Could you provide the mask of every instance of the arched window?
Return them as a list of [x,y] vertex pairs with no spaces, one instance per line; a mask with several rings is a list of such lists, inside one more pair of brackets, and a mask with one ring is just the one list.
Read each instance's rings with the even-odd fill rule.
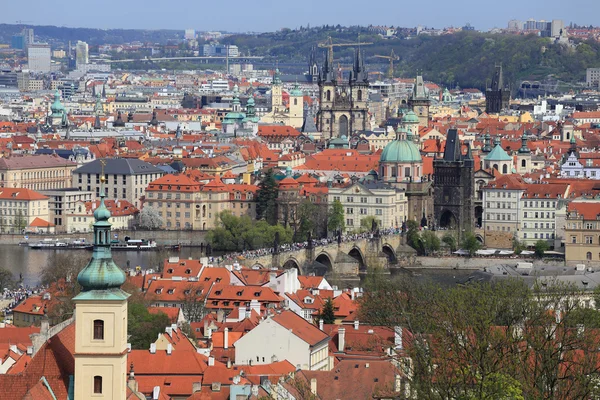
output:
[[494,164],[493,167],[493,169],[498,170],[498,164]]
[[526,166],[526,160],[523,159],[521,162],[521,167],[525,168]]
[[329,89],[326,93],[326,100],[329,101],[331,100],[331,92]]
[[587,252],[586,254],[586,258],[587,260],[591,260],[592,258],[592,254],[591,252]]
[[357,99],[358,101],[362,101],[362,90],[359,89],[357,93]]
[[102,377],[100,376],[94,376],[94,393],[97,394],[102,394]]
[[294,99],[294,105],[297,105],[297,99]]
[[104,340],[104,321],[102,320],[94,320],[93,323],[93,334],[94,340]]
[[505,174],[509,173],[508,172],[508,168],[506,164],[504,164],[502,169],[502,173]]

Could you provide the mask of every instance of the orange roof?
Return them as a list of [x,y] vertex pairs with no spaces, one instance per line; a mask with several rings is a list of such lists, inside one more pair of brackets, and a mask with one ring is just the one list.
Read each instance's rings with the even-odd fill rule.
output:
[[207,369],[207,357],[200,354],[192,350],[173,351],[170,355],[164,350],[158,350],[153,354],[148,350],[132,350],[128,355],[128,365],[133,363],[136,376],[141,375],[200,375]]
[[53,227],[56,225],[38,217],[36,217],[29,225],[29,227],[35,227],[46,228]]
[[568,206],[568,212],[576,212],[578,216],[583,216],[584,220],[597,220],[600,213],[600,203],[594,202],[570,202]]
[[277,323],[290,331],[295,335],[310,345],[313,346],[325,340],[329,340],[329,336],[292,311],[286,310],[273,316],[273,321],[277,322]]
[[23,200],[28,201],[45,200],[49,198],[38,192],[29,189],[21,188],[0,188],[0,199],[7,200]]
[[[224,340],[225,332],[223,331],[212,332],[212,341],[213,347],[220,348],[224,348]],[[233,346],[235,342],[243,336],[245,332],[235,332],[229,331],[227,336],[228,338],[228,347]]]
[[151,191],[163,191],[186,192],[195,192],[200,191],[201,185],[198,181],[192,178],[188,175],[176,174],[167,174],[151,182],[146,190]]
[[180,312],[180,308],[176,307],[148,307],[148,309],[149,313],[153,314],[157,314],[162,313],[168,316],[170,321],[170,322],[175,323],[177,322]]
[[167,279],[171,279],[175,276],[180,277],[198,277],[203,267],[199,260],[180,259],[175,262],[170,262],[171,259],[165,259],[163,265],[162,278]]

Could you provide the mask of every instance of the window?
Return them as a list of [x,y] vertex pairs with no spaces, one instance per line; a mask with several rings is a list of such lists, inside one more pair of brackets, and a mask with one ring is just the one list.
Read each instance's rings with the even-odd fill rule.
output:
[[586,258],[587,260],[591,260],[592,258],[592,254],[591,252],[587,252],[586,254]]
[[97,394],[102,394],[102,377],[100,376],[94,376],[94,393]]
[[576,236],[571,236],[571,243],[575,244],[577,243],[577,239]]
[[94,340],[104,340],[104,324],[103,320],[94,320],[93,325],[93,334]]
[[592,236],[585,236],[585,242],[586,244],[590,244],[594,243],[592,241]]

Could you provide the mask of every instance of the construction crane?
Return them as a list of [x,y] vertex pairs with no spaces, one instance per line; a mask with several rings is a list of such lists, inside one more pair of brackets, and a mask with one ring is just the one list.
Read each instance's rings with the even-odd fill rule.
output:
[[394,61],[395,61],[399,60],[399,56],[395,55],[393,48],[389,56],[381,55],[375,55],[375,57],[380,58],[388,59],[390,64],[389,67],[388,73],[388,77],[389,79],[393,79],[394,71]]
[[370,45],[374,43],[367,42],[363,43],[359,41],[358,43],[342,43],[334,44],[331,37],[328,37],[327,41],[323,43],[319,43],[318,46],[320,48],[327,48],[328,50],[328,65],[333,66],[334,59],[333,54],[333,48],[336,47],[355,46]]

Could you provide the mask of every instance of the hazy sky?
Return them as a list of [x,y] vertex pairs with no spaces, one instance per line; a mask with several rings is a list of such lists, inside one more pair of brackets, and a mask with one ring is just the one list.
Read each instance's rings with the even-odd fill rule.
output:
[[14,23],[20,19],[29,24],[77,27],[108,28],[182,29],[244,31],[271,31],[286,27],[290,28],[328,24],[355,25],[388,25],[410,27],[420,25],[440,28],[446,26],[462,26],[468,22],[477,29],[488,29],[494,27],[506,27],[509,19],[563,19],[567,25],[571,22],[587,25],[597,23],[600,10],[600,0],[580,0],[573,2],[558,0],[427,0],[416,1],[398,0],[301,0],[296,2],[263,0],[228,0],[224,1],[198,0],[161,1],[153,0],[61,0],[53,2],[38,0],[4,0],[0,17],[0,23]]

